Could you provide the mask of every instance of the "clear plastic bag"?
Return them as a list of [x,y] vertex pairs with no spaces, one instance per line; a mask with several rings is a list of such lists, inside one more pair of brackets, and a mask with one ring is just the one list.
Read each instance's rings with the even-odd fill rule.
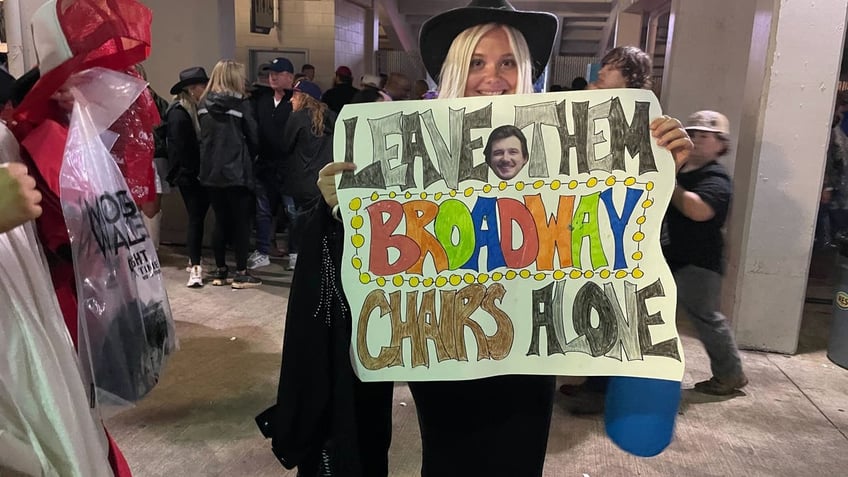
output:
[[174,324],[154,245],[147,232],[140,212],[118,166],[103,141],[112,135],[102,135],[134,102],[147,85],[142,81],[122,73],[100,68],[94,68],[73,76],[70,84],[75,100],[60,177],[61,203],[69,234],[74,262],[79,306],[79,350],[85,377],[96,389],[97,402],[102,405],[124,405],[138,401],[152,389],[158,381],[167,357],[176,347]]

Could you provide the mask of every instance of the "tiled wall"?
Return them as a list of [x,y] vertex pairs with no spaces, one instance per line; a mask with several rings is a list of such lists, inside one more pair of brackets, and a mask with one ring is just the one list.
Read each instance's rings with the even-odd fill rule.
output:
[[[274,29],[267,35],[250,33],[250,0],[235,0],[236,28],[236,58],[248,65],[250,49],[306,51],[308,62],[316,66],[316,80],[324,90],[332,84],[335,67],[336,34],[335,29],[335,8],[336,0],[282,0],[281,27]],[[298,72],[301,65],[296,62],[295,67]]]
[[366,12],[364,8],[344,0],[335,0],[335,66],[345,65],[351,68],[355,79],[371,71],[366,71],[365,50],[365,35],[367,34],[365,26],[366,18]]
[[[250,67],[250,49],[304,52],[306,61],[316,66],[316,80],[324,90],[332,85],[335,70],[338,65],[349,65],[357,78],[366,72],[365,49],[366,22],[367,16],[365,9],[346,0],[281,0],[280,26],[271,30],[269,34],[250,33],[250,0],[179,0],[142,0],[154,11],[154,47],[148,69],[152,83],[157,89],[166,91],[181,68],[192,65],[202,65],[209,71],[222,56],[233,56]],[[298,72],[303,63],[290,54]],[[234,15],[234,50],[230,19]]]
[[170,99],[169,89],[178,79],[179,71],[191,66],[202,66],[210,73],[216,62],[225,54],[225,45],[232,46],[232,42],[221,37],[222,15],[227,16],[229,12],[222,12],[219,3],[206,0],[182,0],[178,2],[171,0],[144,0],[143,3],[153,12],[151,55],[144,64],[150,83],[159,94]]

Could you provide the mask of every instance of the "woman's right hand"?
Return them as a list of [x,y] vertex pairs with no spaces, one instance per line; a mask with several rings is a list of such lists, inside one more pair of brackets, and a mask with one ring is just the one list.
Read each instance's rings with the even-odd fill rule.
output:
[[325,201],[329,207],[333,208],[339,203],[335,180],[335,175],[347,171],[352,171],[356,169],[356,164],[349,162],[333,162],[325,166],[319,171],[317,185]]

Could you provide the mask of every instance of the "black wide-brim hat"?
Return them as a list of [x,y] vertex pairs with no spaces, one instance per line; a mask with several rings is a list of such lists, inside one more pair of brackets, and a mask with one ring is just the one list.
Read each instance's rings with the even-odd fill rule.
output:
[[550,59],[559,26],[559,21],[556,15],[546,12],[524,11],[516,10],[507,0],[472,0],[468,6],[449,10],[430,18],[422,25],[419,37],[419,47],[425,68],[432,78],[438,82],[440,73],[450,47],[455,38],[464,30],[473,26],[490,23],[497,23],[510,26],[521,32],[527,43],[532,60],[533,82],[540,76]]
[[175,95],[180,93],[184,88],[193,84],[206,83],[210,80],[209,79],[205,70],[203,67],[192,67],[181,71],[179,75],[180,79],[170,90],[170,94]]

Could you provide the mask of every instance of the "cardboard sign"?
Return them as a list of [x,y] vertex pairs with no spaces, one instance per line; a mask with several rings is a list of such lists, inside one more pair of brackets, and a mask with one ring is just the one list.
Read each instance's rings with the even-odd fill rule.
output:
[[354,162],[359,167],[336,178],[346,235],[341,276],[353,319],[351,355],[356,372],[363,381],[460,380],[505,374],[620,375],[681,380],[684,358],[675,325],[676,287],[660,248],[661,223],[674,186],[675,168],[670,152],[655,145],[649,129],[650,120],[663,115],[653,92],[640,90],[595,91],[346,105],[337,124],[333,146],[336,160]]

